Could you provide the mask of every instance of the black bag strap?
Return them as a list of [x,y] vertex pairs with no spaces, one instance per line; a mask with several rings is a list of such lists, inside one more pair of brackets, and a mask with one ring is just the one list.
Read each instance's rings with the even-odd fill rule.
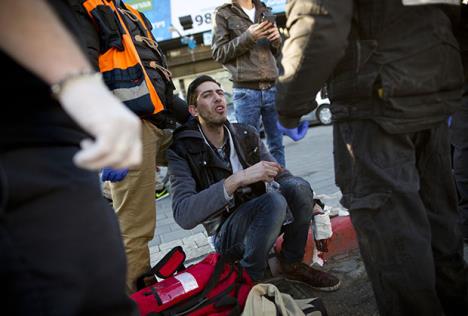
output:
[[[186,254],[181,246],[177,246],[172,249],[154,266],[149,270],[137,278],[136,283],[138,291],[146,287],[145,280],[147,278],[152,278],[153,283],[157,282],[156,276],[162,279],[167,278],[171,276],[176,272],[180,272],[185,269],[184,263],[186,258]],[[176,259],[176,255],[180,256],[179,261],[174,265],[173,269],[169,270],[169,273],[163,273],[161,272],[171,261]]]

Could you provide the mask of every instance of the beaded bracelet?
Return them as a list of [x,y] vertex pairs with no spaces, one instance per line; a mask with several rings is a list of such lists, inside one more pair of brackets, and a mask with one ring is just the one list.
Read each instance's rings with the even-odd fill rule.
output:
[[56,83],[52,84],[50,87],[51,92],[54,97],[54,98],[59,99],[59,98],[61,94],[64,90],[68,83],[73,82],[73,81],[88,77],[97,77],[102,78],[102,74],[93,70],[85,70],[77,72],[76,72],[69,74],[62,79]]

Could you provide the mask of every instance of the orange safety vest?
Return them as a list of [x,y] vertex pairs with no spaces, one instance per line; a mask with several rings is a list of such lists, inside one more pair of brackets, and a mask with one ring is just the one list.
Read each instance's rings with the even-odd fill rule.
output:
[[[99,67],[105,81],[111,91],[135,113],[141,117],[149,116],[164,110],[164,106],[161,101],[151,80],[147,74],[132,40],[131,35],[114,2],[109,0],[85,0],[83,5],[91,18],[95,21],[93,14],[101,5],[111,9],[120,24],[120,30],[123,32],[121,40],[123,49],[115,47],[111,47],[106,51],[100,53],[99,60]],[[149,37],[151,37],[151,32],[147,29],[143,19],[138,11],[127,5],[125,9],[131,11],[138,19],[141,23]],[[103,32],[104,27],[99,27],[99,32]]]

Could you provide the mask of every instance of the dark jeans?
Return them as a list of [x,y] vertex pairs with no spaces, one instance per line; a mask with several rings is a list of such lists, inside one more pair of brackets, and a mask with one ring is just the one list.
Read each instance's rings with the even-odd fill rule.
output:
[[[241,263],[254,280],[259,280],[263,278],[267,262],[268,254],[281,231],[285,231],[282,255],[287,262],[297,262],[302,260],[306,243],[314,205],[313,198],[313,193],[308,182],[300,178],[290,176],[285,179],[280,180],[281,192],[268,192],[243,204],[224,222],[215,238],[215,247],[218,252],[223,253],[235,246],[240,246],[245,251]],[[294,218],[293,222],[283,227],[288,205]]]
[[453,147],[453,164],[454,176],[458,192],[459,200],[458,204],[461,215],[463,235],[465,239],[468,239],[468,87],[467,85],[463,105],[461,109],[453,115],[451,129],[451,140]]
[[1,285],[0,296],[2,314],[9,315],[45,315],[49,316],[78,315],[135,315],[135,306],[125,293],[125,275],[126,271],[125,256],[118,225],[114,212],[101,196],[97,174],[79,169],[73,165],[72,158],[77,149],[73,147],[37,147],[0,154],[0,173],[2,180],[0,187],[0,274]]
[[372,284],[381,315],[460,315],[466,315],[466,275],[464,271],[463,245],[457,210],[455,192],[451,172],[447,123],[443,122],[431,129],[409,134],[388,134],[373,121],[361,120],[334,124],[335,178],[343,194],[342,204],[350,210],[352,222],[356,230],[363,259]]

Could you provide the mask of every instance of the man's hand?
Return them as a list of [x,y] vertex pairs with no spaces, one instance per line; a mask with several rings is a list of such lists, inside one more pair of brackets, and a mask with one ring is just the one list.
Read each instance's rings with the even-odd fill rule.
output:
[[120,169],[105,168],[102,170],[101,179],[102,181],[119,182],[123,180],[126,176],[128,173],[128,168]]
[[249,27],[247,31],[251,33],[251,34],[255,40],[255,41],[261,38],[264,38],[270,36],[272,24],[268,21],[264,21],[259,24],[253,24]]
[[276,25],[272,25],[270,22],[271,28],[270,26],[269,32],[270,32],[267,38],[274,46],[278,47],[280,44],[280,34],[278,29]]
[[63,84],[63,88],[57,96],[64,109],[83,129],[93,136],[95,140],[87,139],[81,143],[82,150],[77,153],[74,158],[75,164],[83,168],[92,170],[106,167],[121,168],[137,165],[141,162],[142,156],[141,131],[140,120],[121,103],[106,87],[100,75],[96,74],[76,77],[70,79]]
[[246,186],[259,181],[270,182],[274,180],[274,179],[283,169],[279,163],[275,162],[265,161],[261,161],[256,164],[246,169],[237,172],[226,179],[224,183],[226,191],[231,196],[239,187]]
[[277,127],[279,131],[285,135],[289,136],[292,140],[297,141],[298,141],[304,138],[307,133],[308,129],[308,122],[306,121],[302,121],[299,126],[295,128],[286,128],[282,126],[280,122],[277,122]]

